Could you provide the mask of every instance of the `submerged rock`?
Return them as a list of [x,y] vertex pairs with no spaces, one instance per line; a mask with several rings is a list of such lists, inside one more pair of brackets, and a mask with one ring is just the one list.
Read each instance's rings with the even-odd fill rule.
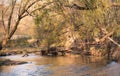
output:
[[29,63],[27,62],[16,61],[8,60],[10,59],[7,59],[0,61],[0,66],[7,65],[19,65]]

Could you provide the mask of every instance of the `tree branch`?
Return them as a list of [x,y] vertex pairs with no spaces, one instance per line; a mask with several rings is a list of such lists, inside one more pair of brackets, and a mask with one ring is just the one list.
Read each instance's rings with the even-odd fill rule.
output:
[[43,1],[41,0],[37,0],[33,2],[29,5],[28,6],[26,9],[27,10],[35,4],[40,1]]
[[[13,29],[11,31],[9,36],[9,40],[15,32],[17,28],[20,21],[21,21],[22,18],[26,17],[26,16],[31,15],[31,13],[33,13],[33,11],[35,12],[36,10],[38,10],[38,8],[32,11],[31,13],[28,12],[28,9],[37,2],[41,0],[37,0],[28,6],[27,9],[24,9],[23,12],[19,15],[16,23]],[[46,7],[47,5],[51,4],[52,2],[48,3],[45,5],[39,8],[40,10]],[[25,14],[25,12],[27,13]]]
[[71,5],[65,5],[65,7],[74,8],[74,9],[83,10],[93,10],[98,8],[96,7],[91,7],[93,8],[89,7],[86,7],[80,6],[76,4],[72,4],[74,5],[69,6]]
[[[98,8],[96,7],[91,7],[83,6],[85,7],[75,4],[75,3],[72,5],[65,5],[65,7],[73,8],[79,10],[94,10]],[[111,4],[110,8],[111,7],[120,7],[120,3],[115,3]],[[88,0],[86,0],[86,1],[87,1]]]
[[7,35],[7,30],[5,26],[4,15],[3,9],[2,11],[2,24],[5,32]]
[[101,26],[99,26],[100,30],[104,33],[102,34],[108,34],[107,39],[108,39],[112,42],[119,47],[120,47],[120,44],[115,41],[110,37],[108,37],[114,33],[110,32],[112,33],[108,33],[108,31],[104,28]]
[[21,17],[22,18],[23,18],[29,15],[32,16],[32,12],[33,13],[38,10],[41,10],[54,2],[55,1],[47,3],[41,7],[37,8],[30,12],[29,13],[27,9],[26,12],[28,12]]
[[[25,9],[28,4],[30,0],[29,0],[25,3],[23,7],[22,6],[22,0],[21,1],[19,9],[19,14],[17,15],[20,15],[25,12]],[[23,8],[22,10],[20,9]]]
[[112,32],[108,33],[103,37],[100,39],[97,38],[96,40],[97,44],[99,42],[104,42],[105,40],[106,39],[111,36],[114,32],[113,30]]
[[11,23],[14,10],[16,2],[16,0],[12,0],[12,9],[9,16],[8,21],[8,29],[7,27],[8,30],[7,31],[9,35]]
[[17,22],[16,21],[15,25],[11,31],[8,38],[9,39],[12,37],[16,30],[18,26],[20,21],[21,21],[20,17],[18,17]]
[[27,11],[28,11],[28,9],[38,2],[42,0],[37,0],[31,3],[31,4],[27,6],[27,5],[29,2],[25,4],[25,5],[20,14],[18,15],[21,16]]

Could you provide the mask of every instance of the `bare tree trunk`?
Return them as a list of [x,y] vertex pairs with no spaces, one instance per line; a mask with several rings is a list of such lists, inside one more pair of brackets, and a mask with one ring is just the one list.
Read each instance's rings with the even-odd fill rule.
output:
[[9,40],[9,38],[7,34],[3,40],[2,40],[1,44],[2,48],[6,46]]
[[8,39],[4,39],[2,42],[2,48],[6,46],[8,41]]

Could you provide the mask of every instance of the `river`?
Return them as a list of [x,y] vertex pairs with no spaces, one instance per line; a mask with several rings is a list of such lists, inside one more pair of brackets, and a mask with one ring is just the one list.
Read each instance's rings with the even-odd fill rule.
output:
[[0,76],[120,76],[120,64],[115,62],[113,62],[107,63],[107,61],[98,57],[99,58],[91,57],[86,57],[79,55],[70,55],[54,57],[42,56],[31,54],[29,55],[31,56],[26,57],[22,57],[22,55],[16,55],[12,56],[0,57],[0,59],[9,59],[17,61],[27,61],[28,63],[20,65],[3,66],[0,67]]

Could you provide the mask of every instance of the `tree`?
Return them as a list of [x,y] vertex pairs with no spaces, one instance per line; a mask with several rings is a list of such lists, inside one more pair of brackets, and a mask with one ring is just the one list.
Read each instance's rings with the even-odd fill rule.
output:
[[[96,42],[102,43],[101,44],[101,46],[100,45],[99,49],[102,48],[103,50],[105,49],[108,53],[108,57],[111,51],[110,50],[115,48],[114,45],[120,46],[117,39],[116,41],[115,38],[120,36],[120,31],[119,33],[120,27],[119,28],[120,22],[119,24],[120,13],[119,15],[120,11],[119,12],[120,7],[118,1],[119,0],[113,0],[116,2],[112,2],[109,0],[96,0],[95,4],[94,2],[95,5],[91,7],[98,7],[94,9],[83,10],[85,11],[81,14],[84,15],[80,17],[84,20],[81,20],[81,21],[84,25],[82,26],[86,27],[84,29],[82,28],[79,29],[85,31],[85,30],[89,31],[84,33],[86,34],[83,35],[85,39],[86,37],[87,41],[89,40],[93,42],[95,41],[95,38],[97,38]],[[72,7],[73,9],[80,10],[81,13],[83,9],[78,9],[81,8],[78,4],[76,5],[77,7],[78,8],[74,7]],[[85,0],[85,5],[86,3],[86,1],[88,1],[87,5],[88,4],[93,4],[89,1],[93,1],[92,0]],[[82,35],[81,32],[80,35]],[[78,17],[77,15],[76,17]]]
[[[115,40],[114,41],[115,34],[117,38],[118,37],[120,33],[119,30],[120,29],[119,24],[120,24],[119,21],[120,16],[119,14],[120,10],[119,12],[120,7],[119,2],[118,0],[112,0],[115,2],[113,2],[109,0],[77,0],[77,2],[73,2],[72,5],[65,5],[65,7],[69,8],[70,10],[71,8],[69,16],[70,15],[72,17],[69,17],[69,20],[71,20],[71,23],[74,27],[75,31],[79,33],[80,37],[80,40],[81,38],[83,42],[84,40],[89,43],[95,43],[95,39],[98,38],[99,42],[103,44],[107,44],[107,43],[109,40],[113,42],[114,44],[119,45]],[[104,28],[107,33],[104,33],[104,31],[100,29],[103,29]],[[108,48],[106,46],[108,45],[105,45],[103,49],[104,49]],[[90,46],[89,44],[86,45]],[[114,35],[114,37],[112,36]],[[102,44],[101,46],[103,46]],[[112,38],[113,37],[113,40]]]
[[34,13],[35,17],[35,22],[36,26],[34,27],[35,29],[36,34],[39,39],[41,39],[41,43],[45,45],[47,48],[48,49],[52,46],[50,45],[55,45],[55,46],[59,45],[60,42],[63,42],[61,41],[59,36],[62,30],[63,25],[64,27],[64,21],[65,23],[63,16],[60,14],[62,13],[58,7],[59,7],[56,3],[58,2],[56,1],[53,5],[47,8],[45,8],[40,11],[39,10]]
[[[0,12],[2,13],[0,13],[1,19],[0,17],[2,24],[2,25],[4,28],[5,33],[4,40],[2,42],[2,46],[4,47],[14,34],[16,32],[17,28],[18,27],[20,22],[24,17],[28,16],[32,16],[32,15],[35,11],[40,10],[44,8],[53,3],[54,2],[46,1],[45,2],[41,0],[2,0],[1,3],[2,6],[0,7],[2,7]],[[36,5],[39,4],[39,7],[35,7],[35,5]]]
[[[75,39],[74,37],[77,36],[78,40],[82,40],[85,43],[90,43],[85,46],[89,48],[85,50],[89,50],[90,45],[89,44],[95,43],[97,43],[97,40],[94,40],[98,38],[99,42],[103,44],[103,43],[106,44],[106,41],[111,40],[106,38],[108,38],[114,34],[116,31],[117,35],[119,33],[115,30],[114,32],[114,29],[120,29],[118,28],[119,22],[119,13],[118,15],[119,9],[119,4],[113,3],[109,0],[76,0],[72,0],[73,2],[71,3],[70,4],[68,0],[58,0],[50,7],[42,10],[42,12],[40,11],[36,11],[34,14],[36,15],[35,22],[41,27],[37,29],[44,32],[39,34],[39,35],[42,34],[42,38],[44,36],[43,40],[44,39],[46,39],[47,42],[51,44],[51,43],[55,43],[54,41],[54,37],[56,37],[56,36],[64,43],[72,39],[73,38],[69,38],[72,37]],[[60,37],[57,36],[56,34],[56,33],[53,36],[53,32],[57,32],[58,31],[53,30],[52,28],[56,29],[59,25],[60,24],[64,25],[62,27],[62,31],[60,31]],[[59,15],[63,18],[59,21],[55,20],[54,22],[54,18],[56,19],[55,15],[56,16],[60,16]],[[101,27],[106,29],[105,30],[109,33],[103,33],[103,32],[99,26],[103,26]],[[63,22],[65,24],[62,24]],[[68,45],[69,41],[67,44]],[[57,40],[56,42],[58,42]],[[67,39],[68,38],[70,39]]]

